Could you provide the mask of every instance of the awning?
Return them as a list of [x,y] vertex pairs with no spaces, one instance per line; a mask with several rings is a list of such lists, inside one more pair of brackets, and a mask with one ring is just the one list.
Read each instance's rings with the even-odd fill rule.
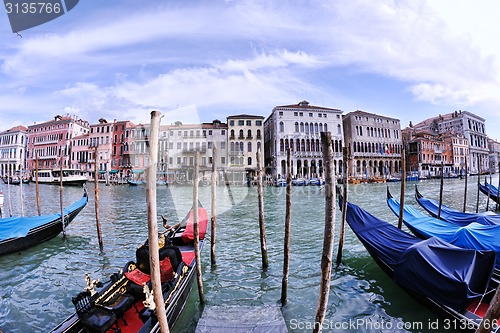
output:
[[110,174],[114,174],[118,173],[118,170],[112,170],[111,169]]
[[143,170],[132,170],[133,173],[142,173],[145,171]]
[[101,174],[105,174],[106,172],[106,170],[99,170],[98,173]]

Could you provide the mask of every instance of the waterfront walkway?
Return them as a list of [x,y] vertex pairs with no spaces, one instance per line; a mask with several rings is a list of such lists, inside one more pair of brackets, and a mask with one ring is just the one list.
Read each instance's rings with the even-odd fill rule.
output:
[[241,333],[245,332],[260,333],[274,332],[281,333],[288,332],[281,310],[279,306],[266,305],[264,306],[206,306],[196,328],[196,333]]

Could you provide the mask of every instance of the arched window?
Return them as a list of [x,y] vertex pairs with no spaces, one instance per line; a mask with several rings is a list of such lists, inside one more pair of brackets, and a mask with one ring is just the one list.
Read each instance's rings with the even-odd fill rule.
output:
[[255,138],[260,139],[261,139],[261,131],[259,128],[257,131],[257,137]]
[[233,152],[235,151],[235,146],[234,142],[231,142],[230,145],[230,151]]
[[324,131],[327,132],[328,131],[328,127],[326,123],[324,125]]
[[[341,125],[339,123],[337,126],[337,134],[341,135],[342,133],[341,129]],[[326,124],[325,125],[326,127]]]
[[234,130],[231,130],[230,134],[230,138],[233,138],[234,139],[235,134]]
[[314,133],[314,127],[313,123],[310,123],[310,133]]
[[239,137],[240,139],[244,138],[244,131],[241,129],[239,132]]
[[300,132],[304,132],[304,124],[302,121],[300,124]]
[[250,157],[248,157],[248,164],[249,166],[252,165],[252,158]]
[[316,123],[314,124],[315,130],[315,132],[318,133],[319,131],[318,124]]
[[247,132],[247,138],[252,138],[252,131],[249,129]]
[[261,149],[261,143],[259,140],[257,143],[257,150],[260,151]]
[[323,132],[323,125],[321,122],[319,125],[319,131],[322,132]]
[[298,122],[295,122],[295,132],[299,132],[299,126]]
[[305,126],[305,132],[308,133],[309,133],[309,125],[306,121]]
[[244,150],[244,143],[242,142],[240,142],[239,146],[240,144],[240,152],[243,152]]
[[300,140],[298,139],[296,139],[296,151],[300,151]]
[[249,152],[252,152],[252,142],[248,142],[247,149],[248,147],[247,151]]
[[[281,121],[279,125],[279,130],[280,132],[284,132],[284,123]],[[258,130],[258,134],[259,132],[261,130]]]

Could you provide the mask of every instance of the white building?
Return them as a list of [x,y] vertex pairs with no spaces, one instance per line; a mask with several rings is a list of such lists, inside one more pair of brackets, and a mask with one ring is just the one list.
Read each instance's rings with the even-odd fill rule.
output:
[[264,116],[249,115],[243,114],[241,115],[227,116],[228,132],[228,136],[227,140],[229,148],[228,153],[228,170],[229,175],[225,182],[240,183],[244,183],[252,179],[255,175],[257,164],[257,159],[256,154],[259,149],[263,150],[262,144],[264,140],[263,134],[264,130],[263,122]]
[[315,106],[311,105],[306,100],[297,104],[277,106],[273,109],[271,114],[266,120],[264,125],[265,139],[266,172],[274,178],[286,177],[286,151],[290,147],[291,155],[291,170],[294,178],[301,177],[323,177],[323,165],[320,133],[329,131],[332,135],[335,173],[340,174],[342,166],[343,131],[342,120],[342,111],[338,109]]
[[447,114],[428,119],[414,126],[415,130],[427,129],[439,134],[451,131],[462,135],[469,140],[469,144],[470,164],[468,168],[471,173],[483,173],[489,171],[489,159],[488,140],[485,129],[485,119],[482,118],[470,112],[461,110]]
[[346,145],[350,148],[350,152],[353,159],[349,173],[350,176],[361,178],[380,177],[386,177],[392,174],[400,172],[401,164],[402,140],[400,124],[401,120],[359,110],[346,114],[343,118],[344,134]]
[[27,135],[28,128],[24,126],[17,126],[6,131],[0,132],[0,175],[3,176],[7,175],[11,176],[18,172],[24,172],[26,169],[26,157]]

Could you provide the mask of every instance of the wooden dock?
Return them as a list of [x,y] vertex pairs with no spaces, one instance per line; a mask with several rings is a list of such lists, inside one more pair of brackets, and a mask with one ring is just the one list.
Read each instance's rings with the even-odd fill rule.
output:
[[265,333],[270,332],[283,333],[288,332],[287,327],[280,308],[278,305],[266,305],[262,306],[206,306],[201,317],[198,322],[195,333],[242,333],[246,332],[259,333]]

